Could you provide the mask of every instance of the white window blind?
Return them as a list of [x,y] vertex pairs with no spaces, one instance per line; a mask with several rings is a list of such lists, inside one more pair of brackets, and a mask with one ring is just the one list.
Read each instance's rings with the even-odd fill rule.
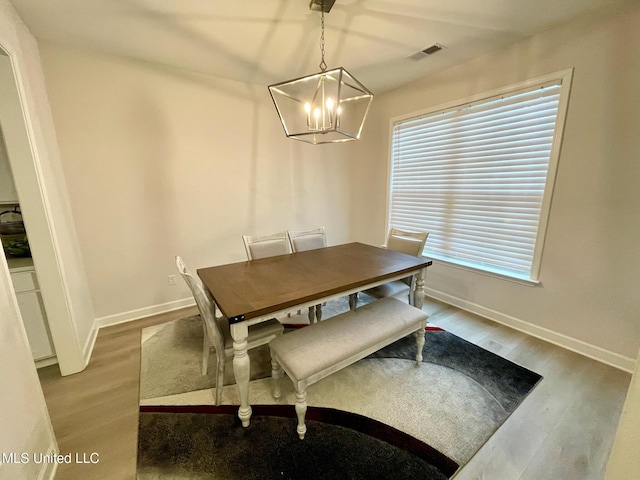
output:
[[524,279],[532,279],[540,219],[560,100],[561,84],[559,80],[452,108],[400,121],[393,124],[389,218],[390,225],[401,229],[430,232],[423,255],[438,259]]

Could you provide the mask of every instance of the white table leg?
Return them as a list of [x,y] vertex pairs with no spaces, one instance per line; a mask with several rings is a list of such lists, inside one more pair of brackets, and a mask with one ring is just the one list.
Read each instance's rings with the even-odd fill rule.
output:
[[358,292],[354,293],[349,295],[349,308],[350,310],[354,310],[357,308],[358,296]]
[[423,269],[414,276],[415,280],[415,288],[412,299],[413,306],[417,308],[422,309],[424,301],[424,276],[426,273],[426,269]]
[[[414,280],[415,288],[412,297],[413,306],[422,310],[424,299],[424,276],[426,273],[426,269],[422,269],[419,273],[415,274]],[[424,326],[415,333],[417,347],[416,364],[420,365],[423,359],[422,351],[425,344],[425,330],[427,322],[425,319]]]
[[425,329],[426,325],[419,330],[415,333],[417,350],[416,357],[416,365],[420,365],[423,359],[423,350],[425,343]]
[[240,406],[238,412],[238,416],[242,423],[243,427],[249,427],[252,411],[249,401],[248,393],[250,374],[250,360],[247,351],[247,347],[248,327],[242,323],[236,323],[230,325],[231,334],[233,338],[233,347],[234,351],[233,364],[235,378],[239,393],[240,399]]

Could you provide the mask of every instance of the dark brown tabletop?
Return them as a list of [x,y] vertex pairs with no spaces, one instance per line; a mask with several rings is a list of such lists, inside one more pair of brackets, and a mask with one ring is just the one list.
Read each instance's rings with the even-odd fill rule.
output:
[[255,260],[198,269],[197,273],[223,313],[232,323],[258,317],[343,292],[395,277],[404,273],[411,274],[432,264],[432,260],[360,243],[351,243],[341,245]]

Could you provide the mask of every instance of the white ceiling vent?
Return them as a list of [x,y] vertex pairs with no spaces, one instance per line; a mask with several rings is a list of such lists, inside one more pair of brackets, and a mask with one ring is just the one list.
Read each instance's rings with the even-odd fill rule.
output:
[[419,60],[436,53],[440,51],[445,47],[438,43],[436,43],[422,50],[411,55],[407,58],[411,60]]

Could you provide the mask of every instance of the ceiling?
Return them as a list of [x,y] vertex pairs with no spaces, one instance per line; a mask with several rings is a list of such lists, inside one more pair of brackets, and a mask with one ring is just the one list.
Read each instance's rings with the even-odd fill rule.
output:
[[[38,40],[76,48],[104,52],[171,67],[249,83],[266,85],[320,71],[320,13],[309,9],[310,0],[9,0]],[[325,16],[326,63],[329,68],[343,66],[375,93],[382,93],[425,75],[485,54],[580,16],[624,0],[409,0],[337,0],[330,13]],[[445,48],[434,55],[415,58],[417,53],[435,43],[442,44]]]

